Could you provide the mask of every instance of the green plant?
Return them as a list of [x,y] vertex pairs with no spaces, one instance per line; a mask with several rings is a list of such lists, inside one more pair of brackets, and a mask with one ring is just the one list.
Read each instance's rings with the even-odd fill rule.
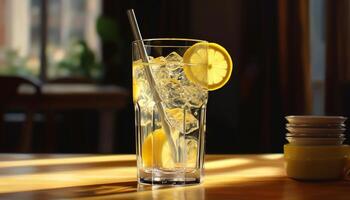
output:
[[21,57],[17,51],[13,49],[5,49],[7,50],[2,50],[0,53],[3,58],[3,62],[0,62],[0,74],[9,75],[29,76],[33,76],[33,77],[38,75],[38,70],[35,70],[31,69],[27,66],[28,60],[26,57]]
[[73,43],[71,47],[68,50],[66,55],[67,55],[64,59],[57,63],[57,67],[61,70],[62,70],[68,73],[72,76],[81,76],[93,79],[99,79],[101,74],[101,70],[102,66],[100,62],[97,61],[94,53],[88,46],[84,40],[80,40],[78,41]]
[[81,76],[94,79],[98,79],[101,78],[103,65],[118,65],[120,62],[120,51],[122,43],[120,39],[120,33],[118,24],[113,20],[109,18],[104,16],[100,16],[96,21],[96,30],[103,44],[108,46],[109,51],[112,52],[111,55],[103,64],[97,61],[94,53],[83,39],[76,42],[73,42],[71,47],[67,51],[66,55],[64,59],[57,63],[57,67],[61,74],[68,74],[72,76]]
[[97,20],[96,24],[96,28],[98,35],[99,35],[103,45],[107,52],[103,52],[105,53],[103,63],[106,66],[110,67],[115,67],[120,66],[122,62],[122,58],[126,57],[125,56],[125,47],[125,40],[123,40],[121,36],[120,27],[118,23],[119,22],[114,19],[110,18],[106,16],[100,16]]
[[118,45],[120,41],[120,33],[118,24],[112,19],[108,17],[104,16],[99,16],[96,23],[96,29],[102,41],[108,43],[112,43]]

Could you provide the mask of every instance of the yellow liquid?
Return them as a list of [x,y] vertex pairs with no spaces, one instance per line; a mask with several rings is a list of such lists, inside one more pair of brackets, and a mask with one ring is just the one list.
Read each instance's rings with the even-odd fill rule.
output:
[[[133,62],[133,98],[135,110],[135,119],[137,142],[138,176],[141,182],[148,183],[160,182],[169,180],[177,182],[187,182],[191,183],[200,182],[200,174],[202,174],[203,167],[205,122],[206,107],[208,95],[207,89],[188,80],[183,70],[183,65],[179,62],[169,62],[163,57],[153,58],[148,65],[155,81],[157,91],[162,100],[162,105],[164,109],[167,120],[170,126],[170,138],[174,143],[177,151],[174,157],[170,148],[168,135],[164,131],[161,118],[161,114],[159,113],[147,80],[146,74],[144,70],[145,64],[140,61]],[[171,53],[172,58],[176,58],[180,59],[179,54]]]
[[348,158],[347,151],[349,147],[345,145],[333,146],[293,146],[288,144],[284,146],[284,150],[286,169],[287,176],[293,178],[303,180],[324,180],[339,179],[343,177],[344,172],[347,161],[348,163]]

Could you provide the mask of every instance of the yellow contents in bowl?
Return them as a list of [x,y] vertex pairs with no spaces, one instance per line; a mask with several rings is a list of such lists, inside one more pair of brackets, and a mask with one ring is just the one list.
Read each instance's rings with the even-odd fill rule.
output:
[[286,170],[287,176],[293,178],[301,180],[325,180],[338,179],[342,178],[348,158],[348,154],[347,152],[350,147],[346,145],[336,145],[314,146],[298,146],[288,144],[284,146],[284,153],[286,166]]

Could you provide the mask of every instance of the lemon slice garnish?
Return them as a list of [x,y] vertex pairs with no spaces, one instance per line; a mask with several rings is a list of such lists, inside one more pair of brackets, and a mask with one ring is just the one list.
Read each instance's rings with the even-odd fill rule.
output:
[[204,43],[200,42],[190,47],[184,54],[183,59],[185,64],[184,71],[188,79],[193,82],[208,88],[210,91],[219,89],[225,85],[228,81],[230,77],[232,72],[232,68],[233,64],[230,56],[226,49],[218,44],[214,43]]

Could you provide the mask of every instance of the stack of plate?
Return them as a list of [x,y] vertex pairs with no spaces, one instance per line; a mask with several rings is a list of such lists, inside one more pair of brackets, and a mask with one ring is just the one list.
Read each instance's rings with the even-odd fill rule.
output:
[[345,125],[346,117],[338,116],[287,116],[286,118],[288,122],[286,126],[287,131],[286,138],[289,143],[295,145],[340,145],[344,142],[345,138]]

